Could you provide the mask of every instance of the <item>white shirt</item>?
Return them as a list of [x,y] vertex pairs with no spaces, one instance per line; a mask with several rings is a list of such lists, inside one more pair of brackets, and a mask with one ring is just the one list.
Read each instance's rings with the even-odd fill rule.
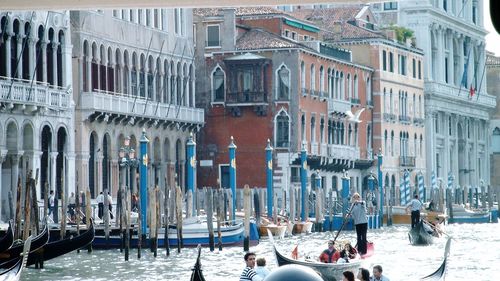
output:
[[262,278],[263,280],[270,272],[266,267],[262,266],[256,266],[254,269],[258,276]]
[[103,194],[99,194],[97,198],[96,199],[97,203],[104,203],[104,196]]
[[411,211],[419,211],[422,207],[423,206],[422,202],[418,199],[415,198],[410,201],[410,203],[406,206],[409,208],[411,208]]

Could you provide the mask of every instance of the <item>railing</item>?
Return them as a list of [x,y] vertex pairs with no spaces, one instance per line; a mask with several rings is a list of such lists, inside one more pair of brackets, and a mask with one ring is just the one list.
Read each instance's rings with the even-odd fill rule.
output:
[[415,117],[414,119],[413,117],[413,121],[415,125],[424,125],[425,121],[423,118],[419,118]]
[[394,114],[388,113],[384,113],[383,115],[384,121],[388,122],[393,121],[397,120],[396,119],[396,115]]
[[[438,96],[446,100],[450,100],[455,101],[460,103],[465,102],[465,104],[473,104],[478,107],[484,107],[485,110],[488,108],[493,109],[496,105],[496,97],[488,94],[487,95],[485,89],[480,92],[476,92],[475,96],[469,99],[469,91],[462,88],[460,91],[460,88],[456,86],[438,82],[430,82],[425,84],[425,93],[431,93],[431,95]],[[486,116],[487,116],[487,112],[485,111]],[[457,94],[460,93],[460,95]]]
[[411,156],[400,156],[400,166],[403,167],[414,167],[415,165],[415,157]]
[[339,159],[343,159],[354,160],[359,159],[360,155],[360,153],[359,149],[354,147],[343,145],[328,144],[328,157],[336,158]]
[[356,98],[351,98],[351,103],[354,104],[360,104],[360,102],[361,104],[360,99]]
[[410,124],[411,122],[411,118],[409,116],[403,115],[399,115],[399,121],[404,124]]
[[18,79],[13,81],[7,78],[5,80],[0,77],[0,98],[2,102],[8,102],[28,105],[48,107],[59,110],[69,110],[71,105],[71,93],[60,87],[49,86],[48,84],[35,83],[31,86],[31,81]]
[[320,155],[325,157],[328,156],[328,144],[324,143],[323,142],[320,146]]
[[314,155],[318,155],[318,152],[319,146],[317,142],[311,142],[311,154]]
[[155,118],[166,120],[176,121],[188,123],[196,123],[200,124],[204,123],[204,110],[199,108],[189,107],[172,104],[158,103],[154,101],[148,101],[142,98],[117,94],[113,95],[96,92],[83,92],[82,97],[81,108],[91,110],[126,115],[131,115]]
[[337,99],[333,99],[329,98],[328,101],[328,112],[331,113],[335,113],[333,112],[340,113],[344,113],[351,110],[351,103],[347,101]]
[[254,92],[246,91],[244,92],[239,92],[227,93],[226,98],[226,104],[243,103],[262,103],[267,102],[267,94],[264,92]]

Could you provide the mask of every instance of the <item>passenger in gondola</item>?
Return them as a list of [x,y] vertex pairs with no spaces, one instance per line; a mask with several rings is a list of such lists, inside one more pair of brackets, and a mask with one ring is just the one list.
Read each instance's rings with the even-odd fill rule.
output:
[[335,249],[335,245],[333,240],[330,240],[328,243],[328,248],[323,251],[319,257],[319,260],[324,263],[335,263],[340,257],[340,252]]
[[345,250],[347,254],[349,259],[353,259],[357,257],[358,251],[349,243],[351,242],[347,242],[344,247]]
[[252,252],[249,252],[245,254],[244,259],[246,264],[245,268],[240,276],[240,281],[262,281],[262,277],[258,276],[254,269],[256,262],[256,254]]
[[435,204],[433,200],[432,199],[429,203],[428,208],[427,206],[426,210],[431,211],[435,211]]
[[262,279],[266,279],[265,278],[270,272],[266,267],[266,259],[264,258],[258,258],[256,262],[257,264],[255,271],[259,277],[260,276]]

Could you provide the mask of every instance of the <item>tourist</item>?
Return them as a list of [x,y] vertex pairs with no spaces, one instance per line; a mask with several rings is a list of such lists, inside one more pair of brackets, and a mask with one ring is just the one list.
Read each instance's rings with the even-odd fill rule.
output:
[[255,271],[259,277],[261,277],[263,280],[270,272],[266,267],[266,259],[264,258],[258,258],[256,262],[257,264]]
[[344,271],[343,274],[343,279],[341,280],[346,281],[355,281],[354,273],[350,271]]
[[96,200],[98,204],[98,216],[101,220],[102,219],[104,210],[104,197],[103,192],[100,192],[100,193],[96,199]]
[[258,276],[254,269],[256,262],[256,254],[252,252],[249,252],[244,255],[244,259],[246,263],[246,266],[240,276],[240,281],[262,281],[262,277]]
[[420,221],[420,209],[421,211],[423,205],[421,201],[419,199],[418,194],[415,194],[413,199],[408,204],[406,208],[406,210],[411,209],[411,228],[414,228]]
[[113,219],[114,218],[112,210],[113,200],[109,192],[108,193],[107,197],[109,209],[110,219]]
[[434,211],[435,209],[435,204],[433,200],[432,199],[429,203],[428,207],[425,209],[429,211]]
[[356,256],[358,252],[350,243],[351,242],[347,242],[344,247],[345,251],[347,252],[348,256],[349,259],[353,259],[357,257]]
[[138,210],[138,197],[136,193],[133,193],[131,199],[131,209],[133,212],[137,212]]
[[335,248],[334,241],[332,240],[331,239],[328,243],[328,248],[323,251],[319,257],[319,260],[324,263],[335,263],[340,258],[340,254]]
[[389,281],[389,279],[383,275],[382,274],[383,271],[381,266],[379,265],[375,265],[373,268],[373,276],[371,280],[372,281]]
[[48,216],[52,215],[54,211],[55,207],[55,199],[54,190],[50,190],[49,196],[48,199]]
[[367,250],[367,234],[368,222],[366,210],[366,206],[365,202],[361,200],[359,193],[354,193],[353,197],[352,195],[353,204],[351,208],[350,216],[352,216],[356,230],[357,238],[357,242],[358,250],[361,255],[366,254]]
[[68,199],[68,211],[66,211],[70,214],[70,218],[71,222],[74,222],[75,220],[75,214],[76,200],[74,192],[71,192],[71,194],[69,198]]
[[357,278],[361,281],[370,281],[370,274],[369,270],[364,268],[360,268],[358,273]]

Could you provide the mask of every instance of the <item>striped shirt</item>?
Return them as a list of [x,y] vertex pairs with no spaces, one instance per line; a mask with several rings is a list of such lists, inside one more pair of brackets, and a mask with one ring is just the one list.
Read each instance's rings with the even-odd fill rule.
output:
[[242,281],[260,281],[262,280],[257,274],[253,268],[247,267],[243,270],[239,280]]

